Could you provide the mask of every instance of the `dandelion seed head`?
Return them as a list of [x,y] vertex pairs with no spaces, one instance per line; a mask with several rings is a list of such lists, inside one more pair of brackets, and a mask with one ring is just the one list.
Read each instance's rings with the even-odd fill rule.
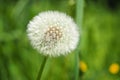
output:
[[38,50],[41,54],[48,56],[56,57],[56,56],[68,54],[69,53],[76,48],[77,44],[79,40],[79,32],[77,26],[71,17],[63,13],[55,11],[46,11],[48,12],[43,12],[34,17],[29,23],[27,27],[27,34],[30,41],[33,47]]

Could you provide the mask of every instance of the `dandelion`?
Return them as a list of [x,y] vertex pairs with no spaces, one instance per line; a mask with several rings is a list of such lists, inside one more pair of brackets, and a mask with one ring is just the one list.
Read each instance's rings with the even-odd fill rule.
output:
[[85,62],[84,61],[80,61],[79,65],[80,69],[82,72],[86,72],[87,70],[87,66]]
[[119,64],[115,63],[111,64],[109,68],[109,72],[113,74],[117,74],[118,73],[120,69]]
[[79,34],[77,26],[71,17],[63,13],[55,11],[46,11],[48,12],[43,12],[34,17],[29,23],[27,27],[27,34],[30,41],[32,45],[36,50],[37,48],[37,51],[44,55],[49,56],[55,57],[60,55],[64,55],[69,53],[76,48],[77,44],[79,40]]

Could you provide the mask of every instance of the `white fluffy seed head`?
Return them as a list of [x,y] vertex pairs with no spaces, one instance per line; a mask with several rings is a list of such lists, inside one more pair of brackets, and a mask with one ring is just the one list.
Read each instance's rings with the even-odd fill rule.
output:
[[77,44],[79,40],[79,34],[78,30],[79,31],[76,24],[74,23],[73,19],[69,16],[63,13],[62,13],[55,11],[46,11],[48,12],[43,12],[34,17],[29,23],[27,27],[27,34],[30,41],[33,47],[38,50],[41,54],[48,56],[56,57],[56,56],[68,54],[69,53],[76,48]]

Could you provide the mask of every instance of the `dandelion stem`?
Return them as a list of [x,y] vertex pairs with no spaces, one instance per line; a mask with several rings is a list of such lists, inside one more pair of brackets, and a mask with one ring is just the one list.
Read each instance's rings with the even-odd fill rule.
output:
[[43,70],[45,66],[46,60],[47,62],[47,57],[45,57],[44,56],[43,61],[40,68],[38,75],[36,80],[41,80],[41,75],[42,77]]
[[[84,0],[76,0],[76,21],[79,27],[83,26],[82,25],[83,17],[83,12],[84,4]],[[79,80],[79,56],[80,50],[79,52],[80,47],[80,43],[79,41],[78,47],[75,52],[75,80]]]

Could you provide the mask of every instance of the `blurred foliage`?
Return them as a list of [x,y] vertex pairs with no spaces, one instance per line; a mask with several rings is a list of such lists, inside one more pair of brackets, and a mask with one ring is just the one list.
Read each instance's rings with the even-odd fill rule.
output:
[[[56,10],[64,12],[68,14],[74,18],[75,20],[75,11],[76,1],[74,0],[0,0],[0,80],[35,80],[40,66],[42,61],[43,60],[42,55],[38,54],[38,52],[32,48],[27,38],[26,33],[26,27],[29,21],[30,20],[31,20],[33,16],[37,15],[39,12],[49,10]],[[83,73],[80,69],[80,76],[81,80],[120,80],[120,71],[117,72],[119,73],[113,74],[109,72],[109,68],[111,64],[116,63],[120,66],[120,48],[119,50],[120,44],[120,0],[86,0],[85,6],[84,9],[84,17],[82,29],[81,40],[80,56],[81,60],[85,62],[87,67],[87,70]],[[73,53],[71,54],[70,54],[65,57],[62,56],[57,58],[49,58],[45,67],[43,74],[42,80],[74,80],[74,53]]]

